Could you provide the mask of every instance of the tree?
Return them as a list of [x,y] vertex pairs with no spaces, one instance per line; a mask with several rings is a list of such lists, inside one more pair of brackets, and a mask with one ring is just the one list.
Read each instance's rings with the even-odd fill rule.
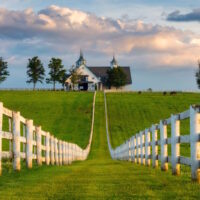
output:
[[196,80],[198,88],[200,89],[200,59],[198,62],[198,69],[195,75],[196,76]]
[[64,66],[62,64],[62,60],[58,58],[52,58],[49,63],[48,68],[49,66],[50,71],[49,73],[50,77],[46,79],[46,81],[48,84],[52,84],[53,82],[53,90],[55,90],[56,84],[56,82],[60,82],[60,79],[61,81],[63,75],[62,70],[64,70]]
[[41,64],[41,60],[36,56],[28,60],[27,69],[27,74],[28,78],[27,83],[33,83],[33,90],[35,90],[36,84],[38,82],[43,83],[43,81],[45,74],[45,70],[42,63]]
[[64,69],[60,71],[60,81],[59,81],[62,85],[64,91],[65,84],[67,77],[66,70]]
[[127,79],[126,75],[121,67],[115,67],[117,68],[112,68],[107,71],[108,76],[107,83],[108,87],[111,88],[113,86],[117,89],[125,85],[126,83],[126,79]]
[[70,78],[72,85],[73,91],[74,89],[75,84],[77,84],[81,77],[81,76],[80,72],[79,74],[77,70],[73,65],[70,71],[71,77]]
[[8,63],[4,61],[2,57],[0,57],[0,83],[6,80],[6,78],[10,75],[7,69],[8,67]]

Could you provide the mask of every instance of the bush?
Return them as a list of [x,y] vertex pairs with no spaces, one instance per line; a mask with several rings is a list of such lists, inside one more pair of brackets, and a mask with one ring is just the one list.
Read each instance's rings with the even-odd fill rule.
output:
[[153,91],[152,88],[148,88],[147,90],[148,92],[152,92]]
[[171,90],[170,95],[176,95],[178,93],[176,91],[172,91]]

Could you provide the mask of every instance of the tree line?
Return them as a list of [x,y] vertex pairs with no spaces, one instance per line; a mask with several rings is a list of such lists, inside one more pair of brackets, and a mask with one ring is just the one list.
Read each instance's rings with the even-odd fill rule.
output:
[[[51,58],[48,65],[49,70],[48,77],[45,79],[45,69],[43,64],[39,58],[37,57],[39,56],[35,56],[35,57],[28,59],[27,70],[26,72],[28,80],[26,82],[30,84],[31,82],[33,85],[33,90],[35,90],[37,82],[38,83],[43,83],[44,79],[48,85],[49,84],[52,84],[53,86],[53,90],[57,89],[56,88],[56,83],[60,83],[64,89],[67,73],[66,69],[64,69],[64,65],[62,64],[62,60],[59,58]],[[0,58],[0,83],[6,80],[6,79],[10,74],[8,70],[8,64],[6,61],[5,62],[1,56]]]

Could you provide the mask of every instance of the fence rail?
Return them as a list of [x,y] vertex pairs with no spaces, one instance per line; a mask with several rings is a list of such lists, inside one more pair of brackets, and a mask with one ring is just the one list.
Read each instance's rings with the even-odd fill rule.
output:
[[[21,159],[25,159],[28,168],[32,168],[33,160],[36,160],[38,165],[42,165],[43,163],[47,165],[66,165],[70,164],[74,161],[79,160],[86,160],[90,151],[93,134],[95,107],[96,91],[93,98],[93,105],[92,116],[91,129],[89,141],[87,146],[84,150],[76,144],[65,141],[60,140],[55,137],[48,132],[42,130],[41,126],[37,126],[33,125],[33,120],[29,119],[25,119],[19,112],[12,111],[4,107],[2,102],[0,102],[0,175],[2,172],[2,159],[12,159],[13,163],[13,169],[19,171],[21,168]],[[2,139],[5,139],[9,141],[9,151],[2,151]],[[8,123],[9,131],[3,131],[3,119],[5,115],[8,119]]]
[[[126,160],[131,162],[145,165],[149,166],[158,167],[159,161],[160,161],[161,168],[164,172],[168,170],[168,163],[171,163],[172,170],[172,174],[176,175],[180,175],[180,164],[190,166],[191,170],[191,178],[196,181],[200,183],[200,106],[190,106],[190,109],[186,111],[179,114],[173,115],[169,118],[165,120],[161,120],[159,124],[154,124],[150,127],[134,135],[119,146],[113,149],[110,142],[108,125],[107,112],[106,93],[104,93],[105,108],[106,122],[106,127],[108,143],[109,148],[112,159],[121,160]],[[185,119],[190,119],[190,131],[189,135],[180,135],[180,122]],[[190,157],[184,157],[180,155],[180,144],[189,142],[190,146]],[[167,138],[167,127],[169,124],[171,127],[171,138]],[[171,145],[171,156],[168,155],[168,145]],[[160,134],[160,139],[158,139],[158,131]],[[160,152],[159,154],[158,148],[160,148]]]

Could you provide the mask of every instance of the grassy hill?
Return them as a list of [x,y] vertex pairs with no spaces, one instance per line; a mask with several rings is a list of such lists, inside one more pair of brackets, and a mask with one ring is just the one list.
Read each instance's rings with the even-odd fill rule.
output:
[[[170,96],[169,94],[165,96],[161,93],[144,93],[140,94],[136,93],[107,93],[108,114],[109,120],[109,125],[111,140],[113,147],[118,146],[133,135],[146,128],[149,128],[152,124],[159,123],[160,120],[170,118],[171,114],[175,114],[189,109],[189,106],[193,104],[200,104],[200,94],[188,93],[179,93],[174,96]],[[181,121],[181,134],[189,134],[189,120]],[[168,126],[168,136],[170,136],[170,126]]]
[[[93,93],[79,93],[73,92],[69,93],[65,92],[40,91],[35,92],[29,91],[0,91],[0,99],[4,104],[4,106],[12,110],[20,111],[22,116],[29,118],[34,120],[34,125],[41,125],[43,130],[48,131],[52,134],[56,136],[57,138],[65,140],[76,143],[82,147],[84,147],[88,144],[88,140],[90,132],[90,128],[92,113],[91,114],[92,109]],[[5,128],[6,130],[6,126],[4,122]]]
[[[70,166],[61,166],[63,167],[50,166],[34,167],[32,170],[24,169],[19,173],[11,172],[4,173],[0,178],[0,199],[92,199],[143,199],[197,199],[200,195],[200,186],[191,182],[189,175],[183,175],[179,177],[172,176],[170,171],[168,172],[163,172],[158,169],[137,165],[127,162],[114,161],[110,159],[107,145],[105,127],[104,100],[103,93],[97,93],[96,106],[94,130],[94,134],[91,152],[88,160],[83,162],[77,162]],[[80,116],[76,115],[77,119],[84,117],[81,113]],[[78,120],[74,120],[74,127]],[[69,92],[68,96],[75,95]],[[78,93],[76,95],[82,95]]]

